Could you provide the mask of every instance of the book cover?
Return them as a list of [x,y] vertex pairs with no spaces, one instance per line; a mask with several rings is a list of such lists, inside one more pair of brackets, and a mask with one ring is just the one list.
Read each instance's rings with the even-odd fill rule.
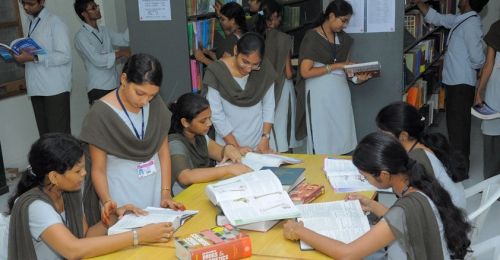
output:
[[359,63],[357,64],[345,65],[344,68],[348,77],[350,78],[354,76],[358,73],[371,73],[372,77],[379,77],[380,75],[381,66],[379,62],[377,61],[372,61],[374,62]]
[[252,152],[248,152],[242,159],[242,163],[256,171],[260,170],[264,167],[278,167],[283,164],[297,164],[302,163],[302,160],[278,154],[271,154],[273,153],[265,154],[261,154]]
[[175,239],[176,255],[178,259],[185,260],[197,259],[202,260],[217,260],[221,259],[230,260],[240,259],[250,257],[252,253],[251,239],[248,235],[239,231],[239,229],[229,225],[222,226],[217,226],[213,228],[189,235],[178,237]]
[[500,112],[497,111],[492,108],[484,102],[480,105],[476,105],[472,107],[471,108],[471,114],[476,117],[485,120],[489,120],[493,119],[500,118]]
[[34,39],[30,38],[19,38],[12,41],[10,45],[0,43],[0,55],[7,61],[13,60],[12,51],[16,55],[20,55],[23,51],[31,54],[32,55],[42,55],[47,53]]
[[311,184],[303,182],[294,189],[289,193],[291,200],[296,204],[304,204],[312,202],[314,200],[326,192],[325,191],[324,185],[315,184]]
[[294,168],[274,167],[263,167],[262,170],[270,169],[278,178],[282,184],[284,190],[289,192],[305,180],[305,173],[304,175],[305,168]]
[[[244,230],[248,230],[262,232],[266,232],[268,231],[277,224],[281,220],[267,220],[269,221],[264,221],[258,222],[242,225],[237,226],[237,228]],[[216,225],[221,226],[223,226],[231,223],[229,221],[227,218],[223,213],[222,211],[219,211],[217,215],[216,216]]]

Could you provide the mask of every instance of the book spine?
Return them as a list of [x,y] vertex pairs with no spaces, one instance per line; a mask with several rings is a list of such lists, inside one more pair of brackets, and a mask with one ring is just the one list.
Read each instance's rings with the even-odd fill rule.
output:
[[209,246],[192,250],[191,251],[191,259],[198,259],[202,260],[215,259],[220,259],[235,260],[250,257],[252,254],[250,237],[244,237],[229,241],[226,243],[222,243]]

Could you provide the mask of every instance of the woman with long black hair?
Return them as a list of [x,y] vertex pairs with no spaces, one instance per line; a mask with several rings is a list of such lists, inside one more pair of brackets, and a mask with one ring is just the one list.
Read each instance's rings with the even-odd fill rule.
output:
[[293,240],[302,240],[316,249],[336,259],[360,259],[388,246],[388,259],[463,259],[469,251],[470,242],[468,235],[472,227],[467,221],[463,211],[454,206],[448,193],[433,176],[426,174],[422,166],[414,160],[408,157],[407,152],[396,138],[388,134],[378,132],[366,136],[357,146],[353,155],[353,162],[360,172],[367,180],[371,184],[379,188],[392,188],[399,198],[390,209],[373,200],[358,194],[350,194],[347,199],[358,199],[364,210],[383,218],[365,234],[349,244],[320,235],[304,227],[302,222],[288,221],[284,227],[284,237]]

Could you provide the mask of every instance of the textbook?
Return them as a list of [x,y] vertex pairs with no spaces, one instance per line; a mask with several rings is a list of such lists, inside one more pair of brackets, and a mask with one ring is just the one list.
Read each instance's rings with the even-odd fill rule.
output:
[[500,112],[496,111],[489,106],[485,103],[484,104],[484,101],[482,105],[476,105],[472,107],[471,108],[471,114],[476,117],[485,120],[489,120],[493,119],[500,118]]
[[231,260],[240,259],[252,256],[252,251],[251,240],[249,236],[239,231],[239,229],[230,225],[226,225],[222,226],[217,226],[213,228],[184,236],[175,238],[176,257],[181,260],[220,260],[218,259]]
[[373,191],[392,192],[392,189],[387,189],[381,190],[372,185],[360,174],[358,170],[354,165],[351,160],[339,159],[325,158],[324,163],[324,170],[331,185],[333,189],[337,192],[348,192],[369,191]]
[[303,162],[302,160],[285,156],[278,154],[261,154],[257,153],[249,152],[242,159],[242,163],[251,168],[255,171],[259,170],[266,166],[269,167],[278,167],[283,164],[298,164]]
[[[370,227],[367,217],[362,210],[359,200],[351,200],[349,201],[339,201],[298,205],[297,206],[300,212],[300,216],[297,220],[303,222],[305,227],[312,230],[317,233],[346,243],[350,243],[369,231]],[[300,240],[300,248],[303,250],[311,250],[312,247]]]
[[314,200],[318,197],[325,193],[325,189],[323,185],[315,184],[311,184],[304,182],[303,182],[289,193],[291,199],[296,205],[299,204],[304,204],[309,203]]
[[350,78],[354,76],[358,73],[371,73],[373,78],[374,77],[379,77],[380,75],[381,66],[379,62],[378,61],[374,61],[372,62],[360,63],[356,64],[346,65],[345,64],[344,69],[348,77]]
[[220,207],[231,224],[231,225],[236,226],[264,221],[285,219],[298,217],[299,213],[286,191],[284,191],[281,183],[274,173],[270,170],[263,170],[249,173],[220,181],[206,186],[206,193],[210,201],[215,205]]
[[10,45],[5,45],[7,44],[0,43],[0,55],[7,61],[13,60],[12,52],[17,55],[20,55],[24,51],[29,53],[33,55],[39,55],[46,54],[45,50],[32,38],[19,38],[12,41]]
[[264,170],[268,169],[272,171],[279,179],[285,191],[289,192],[296,187],[305,180],[305,173],[304,175],[305,168],[295,168],[273,167],[266,167],[268,166],[261,168]]
[[[237,226],[239,229],[255,231],[262,232],[266,232],[276,225],[280,220],[267,220],[269,221],[264,221],[258,222],[242,225]],[[221,226],[225,225],[230,224],[229,220],[227,218],[223,213],[220,210],[216,216],[216,225]]]
[[165,222],[172,222],[173,227],[177,229],[188,219],[194,215],[198,213],[198,211],[194,210],[175,211],[170,209],[163,208],[149,207],[145,208],[147,209],[143,209],[150,214],[143,216],[137,216],[134,214],[129,214],[125,215],[120,219],[112,226],[108,230],[108,235],[111,235],[131,231],[132,229],[142,227],[146,225],[151,224]]

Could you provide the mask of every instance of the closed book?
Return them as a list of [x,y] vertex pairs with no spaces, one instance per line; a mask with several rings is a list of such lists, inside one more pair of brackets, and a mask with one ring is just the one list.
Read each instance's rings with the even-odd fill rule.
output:
[[289,193],[291,199],[294,203],[295,204],[304,204],[309,203],[315,199],[325,193],[325,189],[323,185],[315,184],[311,184],[303,182],[294,189]]
[[305,180],[305,173],[304,175],[305,168],[295,168],[273,167],[263,167],[262,170],[268,169],[272,171],[278,178],[280,181],[282,185],[284,190],[289,192],[296,187]]
[[217,226],[210,229],[184,236],[175,238],[176,255],[178,259],[183,260],[199,259],[200,260],[224,259],[231,260],[246,258],[252,255],[251,239],[248,235],[243,233],[237,228],[230,225],[226,225],[222,226]]
[[[242,225],[237,226],[239,229],[255,231],[262,232],[266,232],[276,225],[280,220],[267,220],[269,221],[264,221],[258,222]],[[229,220],[228,220],[222,212],[221,212],[216,215],[216,225],[221,226],[228,224],[230,224]]]

